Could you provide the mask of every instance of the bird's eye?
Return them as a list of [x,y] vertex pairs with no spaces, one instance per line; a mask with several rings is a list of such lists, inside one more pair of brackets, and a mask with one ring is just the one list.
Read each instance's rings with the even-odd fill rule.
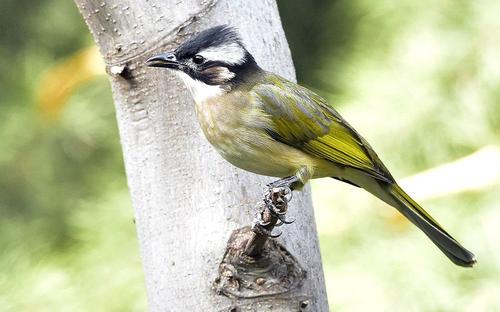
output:
[[196,54],[198,55],[195,55],[192,59],[195,64],[202,64],[205,60],[203,56]]

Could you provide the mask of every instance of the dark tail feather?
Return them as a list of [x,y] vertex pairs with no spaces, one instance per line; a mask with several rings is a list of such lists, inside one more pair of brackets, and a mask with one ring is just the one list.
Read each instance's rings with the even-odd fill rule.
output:
[[451,261],[460,266],[467,267],[472,267],[476,260],[474,254],[469,251],[462,246],[437,223],[429,214],[412,199],[397,185],[394,184],[390,186],[390,193],[397,204],[396,208],[406,217],[426,234],[433,242]]

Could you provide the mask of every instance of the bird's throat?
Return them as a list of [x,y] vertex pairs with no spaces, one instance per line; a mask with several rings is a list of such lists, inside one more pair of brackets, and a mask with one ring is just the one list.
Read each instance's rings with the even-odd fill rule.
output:
[[182,72],[177,72],[178,75],[183,81],[190,92],[194,100],[198,103],[202,103],[212,98],[223,95],[227,92],[223,87],[216,85],[209,85],[201,81],[192,78],[188,75]]

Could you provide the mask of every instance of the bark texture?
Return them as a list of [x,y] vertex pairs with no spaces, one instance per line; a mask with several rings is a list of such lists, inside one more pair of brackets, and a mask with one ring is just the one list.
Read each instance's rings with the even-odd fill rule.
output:
[[251,223],[255,212],[254,204],[261,198],[264,185],[274,179],[248,173],[233,167],[222,159],[207,143],[198,126],[191,97],[179,80],[168,71],[148,68],[143,64],[146,58],[159,52],[171,50],[194,33],[215,25],[230,24],[238,28],[248,48],[261,66],[293,80],[295,76],[291,57],[274,0],[166,0],[74,0],[89,27],[104,58],[112,86],[129,187],[133,203],[144,271],[150,311],[263,311],[328,311],[325,288],[312,205],[308,188],[300,194],[295,195],[289,209],[289,216],[298,220],[285,228],[279,240],[307,273],[300,290],[304,298],[274,297],[261,298],[260,305],[246,305],[224,296],[216,294],[212,287],[229,237],[233,230]]

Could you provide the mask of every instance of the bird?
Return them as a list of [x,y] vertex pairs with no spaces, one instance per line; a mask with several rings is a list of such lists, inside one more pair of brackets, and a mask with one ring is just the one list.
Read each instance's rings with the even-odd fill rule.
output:
[[192,95],[196,112],[201,129],[209,142],[222,157],[235,166],[257,174],[280,178],[270,186],[284,186],[292,190],[299,190],[311,179],[330,177],[364,189],[394,208],[425,233],[434,244],[456,265],[471,268],[476,261],[475,256],[456,240],[428,213],[401,188],[370,145],[325,99],[308,89],[260,67],[243,42],[236,28],[228,25],[219,25],[205,30],[187,39],[173,51],[161,53],[146,59],[146,66],[166,68],[174,71],[184,83]]

